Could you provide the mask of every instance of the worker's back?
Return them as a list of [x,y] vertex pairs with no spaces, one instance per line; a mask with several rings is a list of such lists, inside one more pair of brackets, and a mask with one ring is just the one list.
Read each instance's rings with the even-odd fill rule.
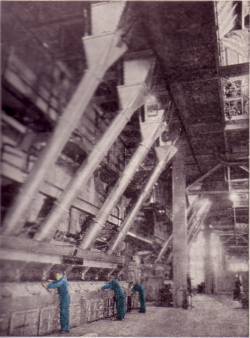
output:
[[57,289],[58,293],[60,297],[64,297],[68,295],[69,295],[69,284],[66,278],[65,277],[62,279],[62,283]]

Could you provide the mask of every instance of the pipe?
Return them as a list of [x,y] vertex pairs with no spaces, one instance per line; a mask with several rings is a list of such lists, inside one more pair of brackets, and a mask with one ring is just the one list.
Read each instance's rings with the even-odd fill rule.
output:
[[172,241],[173,237],[172,233],[165,242],[158,255],[157,260],[156,258],[155,263],[159,262],[162,257],[165,253],[168,247]]
[[[129,231],[128,230],[127,235],[133,238],[135,238],[152,246],[153,246],[154,243],[153,240],[151,240],[145,237],[139,235],[133,232]],[[108,253],[109,255],[109,250]]]
[[138,199],[131,212],[126,219],[121,229],[114,242],[108,251],[108,254],[112,254],[119,244],[126,236],[129,230],[143,203],[146,199],[150,193],[155,183],[166,166],[166,165],[173,157],[177,150],[174,146],[163,146],[156,148],[156,151],[159,161],[152,173],[147,183]]
[[[81,245],[82,249],[87,249],[91,247],[102,228],[105,224],[107,220],[110,213],[117,203],[126,189],[128,185],[132,179],[136,171],[145,158],[159,134],[161,133],[162,125],[163,111],[159,112],[156,121],[152,122],[148,121],[141,124],[145,127],[144,132],[142,126],[142,135],[143,139],[124,171],[123,174],[109,195],[106,199],[103,205],[100,210],[96,216],[93,225],[89,229],[86,234]],[[145,135],[145,130],[147,130],[147,135]],[[148,127],[150,123],[150,129]]]
[[86,46],[86,53],[89,54],[94,50],[99,56],[97,64],[92,62],[90,68],[85,72],[84,76],[70,101],[66,107],[57,124],[46,146],[34,165],[31,172],[23,186],[15,201],[9,210],[5,218],[3,225],[3,233],[8,234],[14,233],[19,229],[21,221],[34,196],[35,195],[49,170],[55,162],[60,153],[63,149],[72,132],[78,124],[89,103],[108,68],[125,53],[127,47],[121,41],[120,34],[122,33],[118,31],[114,33],[102,35],[97,37],[87,38],[88,42]]
[[123,99],[127,98],[126,102],[127,106],[118,114],[94,148],[86,161],[84,161],[75,174],[74,178],[69,183],[52,210],[49,216],[41,226],[35,236],[36,240],[43,240],[50,237],[52,233],[56,231],[56,227],[64,213],[70,206],[72,202],[79,192],[86,184],[117,138],[133,114],[144,102],[146,94],[148,90],[148,76],[150,73],[152,65],[152,60],[150,60],[146,66],[145,64],[145,71],[142,79],[140,79],[142,83],[130,86],[118,86],[119,94],[123,95]]

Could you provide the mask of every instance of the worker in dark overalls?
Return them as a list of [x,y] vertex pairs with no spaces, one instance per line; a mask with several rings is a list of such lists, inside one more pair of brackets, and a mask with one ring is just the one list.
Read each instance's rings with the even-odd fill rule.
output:
[[126,308],[125,296],[124,291],[117,280],[116,279],[112,279],[111,281],[106,284],[102,287],[102,290],[106,289],[110,289],[114,291],[115,297],[116,306],[117,312],[117,320],[122,320],[125,318]]
[[66,276],[61,272],[55,272],[55,281],[48,283],[44,285],[47,289],[57,289],[58,295],[59,295],[60,313],[60,321],[61,331],[62,333],[70,331],[69,318],[70,297],[68,288],[69,288],[68,282]]
[[145,289],[144,288],[141,284],[137,283],[133,286],[132,291],[132,293],[138,292],[139,294],[140,307],[139,312],[141,313],[145,313],[146,311]]
[[242,286],[240,278],[238,274],[236,274],[234,283],[233,298],[235,300],[240,300],[241,298],[241,284]]

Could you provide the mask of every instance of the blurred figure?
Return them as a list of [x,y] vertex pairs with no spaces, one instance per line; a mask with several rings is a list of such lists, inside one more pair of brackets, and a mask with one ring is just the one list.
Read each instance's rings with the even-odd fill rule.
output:
[[124,291],[117,280],[113,278],[113,279],[102,287],[102,290],[106,289],[110,289],[114,291],[115,297],[116,306],[117,312],[117,320],[122,320],[125,318],[126,308],[125,298]]
[[187,293],[188,301],[188,305],[191,309],[193,307],[192,302],[192,289],[191,278],[189,274],[187,276]]
[[197,292],[200,293],[204,293],[205,289],[205,282],[201,282],[201,283],[197,285]]
[[240,278],[238,274],[236,274],[234,283],[233,298],[235,300],[240,300],[241,298],[241,284],[242,286]]
[[172,307],[173,305],[173,300],[172,287],[170,283],[164,283],[162,287],[159,291],[159,297],[158,304],[159,306],[163,306]]
[[139,312],[141,313],[145,313],[146,311],[146,306],[145,295],[145,291],[144,287],[140,284],[136,283],[133,287],[132,289],[132,293],[138,292],[139,294],[140,307]]

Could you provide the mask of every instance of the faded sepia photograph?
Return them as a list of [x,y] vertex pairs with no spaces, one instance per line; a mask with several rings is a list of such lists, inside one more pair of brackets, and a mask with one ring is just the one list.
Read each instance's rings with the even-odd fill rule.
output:
[[1,0],[1,201],[0,252],[0,337],[249,337],[249,28],[249,1],[143,1],[99,1]]

